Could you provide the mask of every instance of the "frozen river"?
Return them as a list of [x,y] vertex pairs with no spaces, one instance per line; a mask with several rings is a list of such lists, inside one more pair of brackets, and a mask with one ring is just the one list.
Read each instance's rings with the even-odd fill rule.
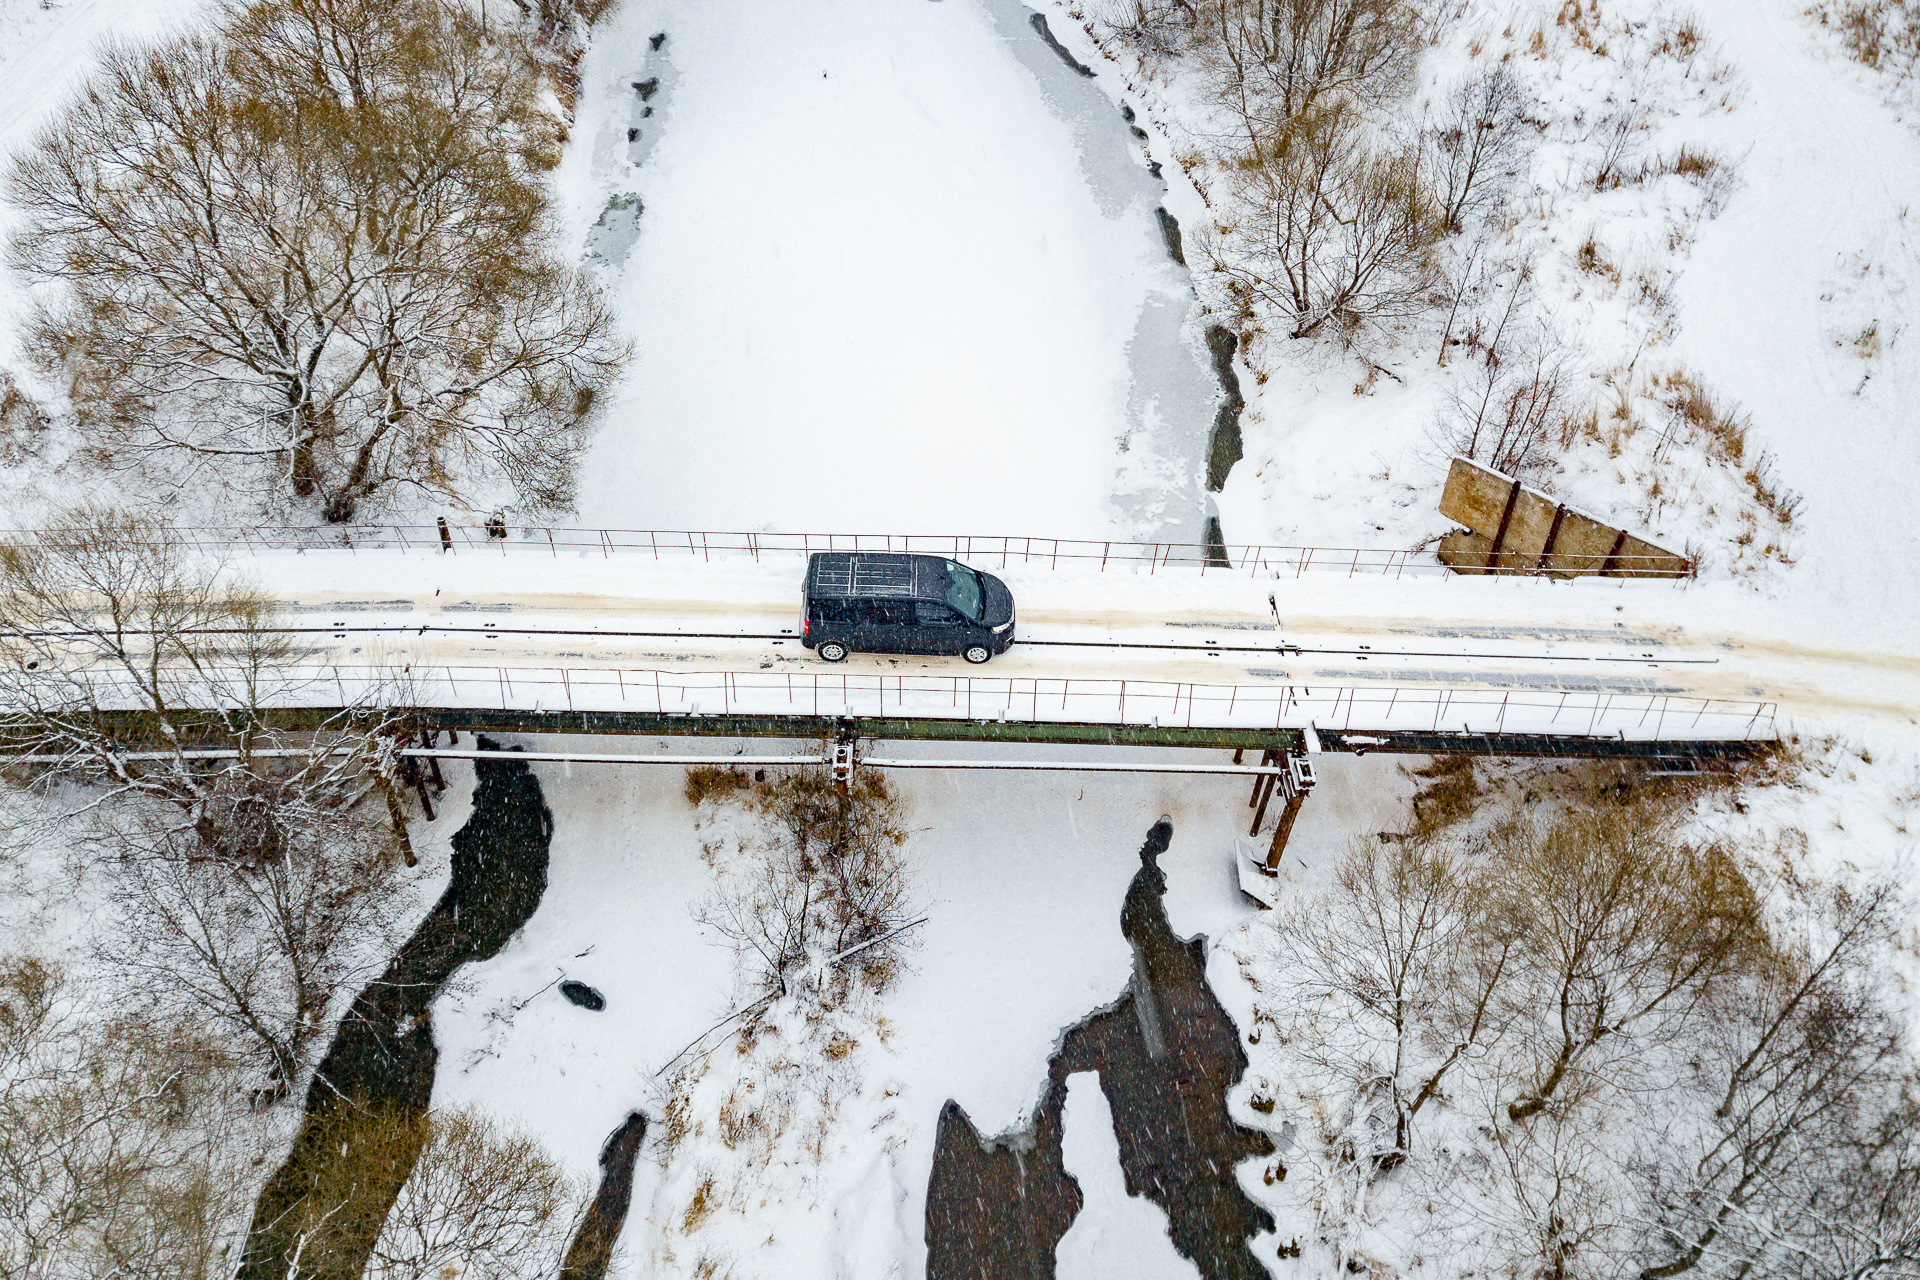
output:
[[611,527],[1006,533],[1196,542],[1204,528],[1203,456],[1217,394],[1186,269],[1169,259],[1156,210],[1166,190],[1114,98],[1050,49],[1018,0],[833,0],[807,5],[755,0],[724,4],[631,0],[600,28],[585,64],[577,143],[560,175],[589,264],[603,276],[639,354],[609,407],[581,479],[583,521]]

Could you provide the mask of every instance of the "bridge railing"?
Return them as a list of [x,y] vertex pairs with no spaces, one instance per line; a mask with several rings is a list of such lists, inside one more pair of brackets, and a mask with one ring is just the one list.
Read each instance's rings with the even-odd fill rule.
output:
[[[439,525],[187,526],[173,531],[180,543],[218,554],[288,551],[393,551],[464,555],[643,556],[655,559],[800,558],[817,551],[898,551],[948,556],[988,570],[1013,567],[1125,569],[1191,569],[1202,574],[1240,572],[1257,578],[1330,572],[1351,576],[1450,576],[1455,572],[1426,550],[1257,544],[1196,544],[1086,540],[1017,536],[669,531],[448,523],[443,530]],[[1615,556],[1609,571],[1627,577],[1653,557]],[[6,539],[34,539],[36,531],[0,531]]]
[[[284,706],[394,705],[484,710],[614,712],[693,716],[779,716],[828,721],[840,716],[1261,730],[1309,725],[1342,732],[1517,733],[1616,738],[1631,741],[1750,741],[1776,738],[1774,702],[1696,698],[1647,690],[1254,684],[1211,684],[1114,679],[901,675],[862,672],[684,671],[650,669],[476,666],[317,666],[284,675],[263,701]],[[94,695],[112,701],[111,683],[104,678]],[[189,690],[175,691],[176,701],[187,705]]]

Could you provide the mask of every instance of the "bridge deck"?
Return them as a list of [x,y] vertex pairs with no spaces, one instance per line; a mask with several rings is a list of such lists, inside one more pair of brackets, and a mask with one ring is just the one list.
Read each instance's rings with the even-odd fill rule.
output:
[[502,556],[324,552],[264,554],[235,566],[286,601],[285,623],[305,651],[304,666],[274,695],[281,706],[335,707],[371,696],[429,709],[440,721],[573,731],[676,732],[817,737],[837,718],[890,727],[865,736],[1226,746],[1292,743],[1311,724],[1329,748],[1435,751],[1477,740],[1502,753],[1641,754],[1643,744],[1768,742],[1798,722],[1881,720],[1907,729],[1920,717],[1920,655],[1810,643],[1756,594],[1730,585],[1347,577],[1345,573],[1280,577],[1135,566],[1114,571],[995,565],[1017,594],[1020,642],[985,668],[951,658],[857,655],[842,665],[819,662],[797,642],[800,557],[654,560],[643,555],[553,557],[517,549]]

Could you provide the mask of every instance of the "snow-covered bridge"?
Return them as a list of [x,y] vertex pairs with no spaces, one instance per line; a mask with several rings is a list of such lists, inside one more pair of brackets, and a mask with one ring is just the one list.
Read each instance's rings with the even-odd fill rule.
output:
[[858,538],[857,546],[953,553],[1008,580],[1020,605],[1020,643],[984,670],[948,658],[857,654],[843,664],[821,663],[799,645],[797,607],[805,552],[857,543],[845,536],[516,530],[509,537],[426,529],[187,534],[281,599],[301,660],[271,695],[289,710],[346,706],[379,693],[449,726],[532,731],[818,738],[849,719],[863,736],[1213,747],[1299,747],[1311,736],[1325,749],[1666,756],[1748,753],[1795,723],[1816,723],[1838,712],[1908,721],[1920,713],[1920,663],[1911,657],[1800,644],[1759,594],[1731,584],[1459,577],[1411,552],[1082,543],[1022,538]]

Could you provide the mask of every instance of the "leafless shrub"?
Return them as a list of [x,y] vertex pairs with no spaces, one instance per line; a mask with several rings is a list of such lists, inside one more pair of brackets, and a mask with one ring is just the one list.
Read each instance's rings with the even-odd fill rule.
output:
[[1497,206],[1526,161],[1533,128],[1527,118],[1525,93],[1505,63],[1463,79],[1443,100],[1423,131],[1428,179],[1433,186],[1438,215],[1449,231],[1458,232],[1469,215],[1483,213]]
[[1597,230],[1590,230],[1576,250],[1575,263],[1581,272],[1603,277],[1616,284],[1620,281],[1620,270],[1610,259]]
[[[1596,191],[1614,189],[1635,180],[1637,155],[1641,137],[1648,127],[1647,110],[1638,104],[1629,104],[1602,118],[1593,131],[1593,141],[1597,144],[1598,153],[1590,183]],[[1646,171],[1642,165],[1637,171],[1638,175],[1644,175]]]
[[1742,475],[1760,508],[1770,515],[1777,525],[1784,529],[1790,526],[1798,514],[1804,499],[1803,495],[1778,483],[1772,469],[1773,463],[1770,455],[1760,452]]
[[[1332,886],[1277,915],[1270,953],[1281,963],[1255,970],[1255,1025],[1273,1028],[1279,1070],[1304,1103],[1299,1178],[1315,1201],[1321,1238],[1341,1260],[1375,1227],[1358,1208],[1379,1171],[1413,1163],[1412,1180],[1472,1232],[1473,1267],[1510,1275],[1785,1276],[1805,1280],[1907,1275],[1920,1261],[1920,1080],[1881,977],[1909,908],[1891,883],[1838,891],[1777,874],[1768,913],[1727,851],[1678,839],[1674,825],[1687,794],[1639,793],[1629,800],[1581,786],[1549,817],[1521,810],[1478,837],[1357,844],[1339,865]],[[1428,1112],[1457,1112],[1445,1145],[1411,1140]]]
[[1194,37],[1211,73],[1213,97],[1236,114],[1245,147],[1271,149],[1304,120],[1333,110],[1381,102],[1405,88],[1420,50],[1421,8],[1404,0],[1198,0]]
[[1247,305],[1262,304],[1287,318],[1292,338],[1309,337],[1330,328],[1349,336],[1362,327],[1413,315],[1425,306],[1441,275],[1432,249],[1443,228],[1423,180],[1416,150],[1377,143],[1351,112],[1335,108],[1298,124],[1277,145],[1243,156],[1234,178],[1240,211],[1202,242],[1211,267]]
[[255,491],[263,502],[311,502],[333,521],[402,485],[453,497],[473,478],[509,484],[525,502],[565,504],[588,410],[624,357],[607,312],[583,281],[544,252],[546,197],[539,173],[557,161],[560,125],[542,106],[520,42],[462,7],[415,0],[263,0],[227,11],[224,31],[177,37],[148,52],[114,47],[83,97],[60,113],[15,164],[6,191],[26,215],[12,257],[29,276],[60,286],[32,326],[36,358],[69,378],[80,424],[117,453],[165,459]]
[[[841,1002],[856,983],[868,990],[883,991],[895,977],[907,943],[888,937],[912,919],[912,890],[897,795],[881,775],[858,770],[848,791],[837,789],[823,767],[780,771],[745,794],[744,805],[759,821],[759,831],[742,841],[735,858],[710,845],[708,854],[720,887],[696,917],[736,948],[752,986],[764,994],[804,992],[828,1008]],[[843,964],[828,964],[832,958],[865,946]]]
[[1569,441],[1588,407],[1576,394],[1573,360],[1548,333],[1542,332],[1524,350],[1512,351],[1502,360],[1491,347],[1472,379],[1457,384],[1448,391],[1448,414],[1443,418],[1442,439],[1448,450],[1511,476],[1533,477],[1554,469],[1559,449]]
[[1185,46],[1198,12],[1189,0],[1108,0],[1089,7],[1096,17],[1113,35],[1140,52],[1150,55],[1164,55],[1176,52]]
[[0,959],[0,1274],[27,1280],[87,1280],[107,1276],[144,1280],[213,1275],[244,1227],[247,1143],[227,1125],[228,1065],[220,1050],[185,1023],[87,1019],[74,1011],[58,970],[30,957]]

